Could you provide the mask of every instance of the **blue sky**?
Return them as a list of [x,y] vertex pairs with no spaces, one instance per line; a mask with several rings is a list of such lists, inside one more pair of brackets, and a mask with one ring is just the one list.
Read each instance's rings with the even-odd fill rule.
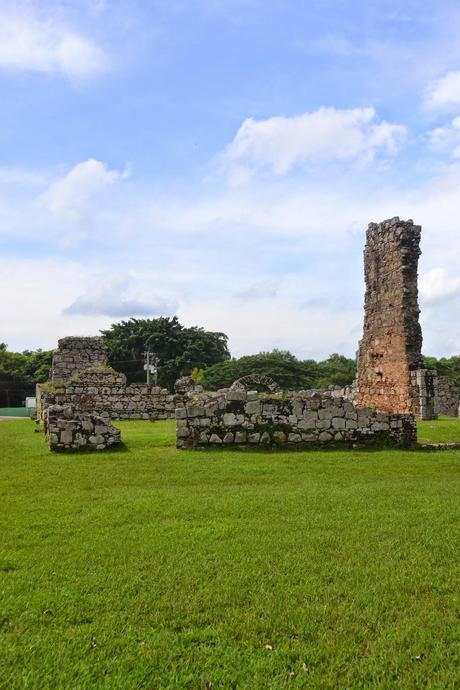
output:
[[420,293],[426,354],[448,355],[460,352],[460,298],[459,241],[460,215],[460,8],[457,2],[309,0],[172,0],[165,2],[90,0],[0,2],[0,268],[3,279],[0,338],[13,349],[54,347],[58,337],[71,334],[94,334],[119,318],[178,314],[182,322],[228,333],[233,355],[281,347],[304,357],[324,357],[336,350],[352,356],[360,336],[363,298],[362,251],[367,223],[398,215],[423,225]]

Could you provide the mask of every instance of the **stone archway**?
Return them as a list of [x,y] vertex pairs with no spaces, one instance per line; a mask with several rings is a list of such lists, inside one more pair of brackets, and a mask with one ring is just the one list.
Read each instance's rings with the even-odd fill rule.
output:
[[262,374],[255,374],[257,373],[244,376],[238,379],[231,385],[230,390],[248,390],[255,387],[262,387],[272,393],[277,392],[281,390],[280,386],[270,377]]

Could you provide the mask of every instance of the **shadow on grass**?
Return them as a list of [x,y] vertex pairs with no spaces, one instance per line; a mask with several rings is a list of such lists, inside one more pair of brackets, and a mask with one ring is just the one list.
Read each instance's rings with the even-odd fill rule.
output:
[[69,455],[74,456],[93,456],[97,457],[100,452],[112,454],[127,453],[133,452],[124,442],[120,442],[119,444],[112,446],[101,451],[95,449],[83,448],[78,448],[58,450],[52,450],[50,454],[53,456],[65,456]]

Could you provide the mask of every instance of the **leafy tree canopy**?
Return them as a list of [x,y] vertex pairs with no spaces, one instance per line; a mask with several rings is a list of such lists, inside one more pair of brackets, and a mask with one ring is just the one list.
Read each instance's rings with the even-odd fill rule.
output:
[[0,343],[0,406],[21,406],[26,396],[34,394],[35,384],[49,379],[52,356],[52,351],[44,352],[40,350],[20,353],[9,352],[5,343]]
[[436,369],[439,375],[448,377],[451,379],[460,387],[460,355],[455,355],[449,358],[438,358],[430,356],[425,356],[424,359],[426,366],[431,369]]
[[252,373],[264,374],[271,377],[279,384],[281,388],[295,390],[314,388],[325,388],[331,385],[338,385],[342,386],[351,384],[355,376],[356,367],[354,361],[343,356],[335,354],[330,356],[326,361],[317,363],[313,360],[299,360],[291,353],[287,351],[274,350],[270,352],[263,352],[256,355],[245,356],[216,364],[204,370],[201,382],[206,389],[213,390],[230,386],[237,379]]
[[194,369],[204,369],[218,362],[225,361],[230,357],[227,344],[228,338],[222,333],[206,331],[202,328],[196,327],[187,328],[181,325],[176,317],[171,318],[161,317],[154,319],[138,319],[134,318],[114,324],[107,330],[101,331],[109,352],[109,362],[114,368],[127,374],[129,381],[145,381],[144,358],[142,353],[148,350],[155,353],[159,359],[159,384],[171,389],[176,379],[181,376],[190,374]]

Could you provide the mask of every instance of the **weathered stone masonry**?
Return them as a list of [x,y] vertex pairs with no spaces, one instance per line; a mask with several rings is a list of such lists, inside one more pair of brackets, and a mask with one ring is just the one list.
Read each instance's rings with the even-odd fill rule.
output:
[[417,418],[436,418],[435,399],[435,376],[425,369],[421,352],[422,344],[422,334],[419,319],[418,292],[417,283],[421,228],[411,220],[402,221],[397,217],[378,224],[372,223],[368,226],[364,257],[366,290],[365,301],[364,334],[360,345],[358,359],[357,390],[355,403],[357,407],[370,407],[381,412],[412,414]]
[[51,381],[54,383],[66,381],[79,371],[92,367],[103,365],[107,365],[107,349],[101,337],[79,337],[71,336],[58,340],[58,350],[54,351],[51,373]]
[[437,388],[438,394],[438,413],[441,415],[456,417],[460,416],[460,390],[452,380],[447,377],[438,377],[438,384]]
[[120,431],[113,426],[110,422],[91,412],[77,412],[72,405],[49,405],[44,412],[44,427],[48,440],[50,450],[57,451],[62,451],[79,449],[102,450],[120,443]]
[[370,409],[357,409],[347,400],[334,396],[332,392],[293,392],[267,395],[249,391],[229,389],[212,395],[208,393],[196,397],[194,401],[176,409],[176,445],[180,449],[214,446],[308,447],[314,445],[363,446],[378,444],[405,447],[411,446],[416,440],[415,420],[412,416],[380,413]]
[[59,386],[49,389],[45,386],[37,386],[37,395],[40,399],[40,408],[45,408],[49,405],[56,404],[62,405],[71,404],[75,410],[82,412],[93,412],[107,418],[114,419],[173,419],[177,399],[183,401],[182,397],[169,394],[167,390],[162,388],[143,384],[133,384],[127,385],[126,376],[108,367],[97,367],[79,372],[68,381]]

